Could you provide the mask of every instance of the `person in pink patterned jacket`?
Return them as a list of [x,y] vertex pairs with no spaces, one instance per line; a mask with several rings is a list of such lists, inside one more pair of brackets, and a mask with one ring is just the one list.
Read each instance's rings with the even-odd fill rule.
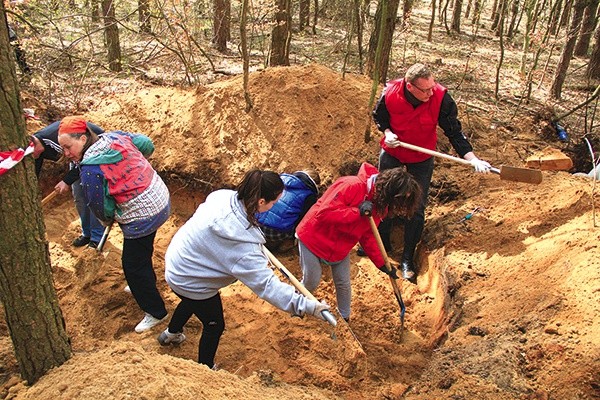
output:
[[168,219],[170,212],[170,197],[168,188],[146,158],[154,152],[154,145],[148,136],[119,131],[107,132],[100,137],[87,129],[84,118],[76,116],[64,118],[60,123],[58,139],[65,156],[75,163],[79,165],[81,183],[88,205],[97,218],[105,225],[109,225],[116,221],[122,230],[124,238],[122,256],[122,264],[125,276],[131,292],[141,309],[145,312],[145,316],[134,330],[139,333],[148,330],[162,321],[167,317],[167,311],[162,298],[156,287],[156,278],[152,261],[154,239],[158,228]]

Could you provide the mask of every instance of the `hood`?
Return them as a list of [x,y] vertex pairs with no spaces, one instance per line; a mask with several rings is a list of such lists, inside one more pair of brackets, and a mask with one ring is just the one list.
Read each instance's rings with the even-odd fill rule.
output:
[[[244,205],[237,197],[237,192],[233,190],[223,189],[211,193],[203,204],[199,206],[197,212],[205,213],[212,216],[210,224],[210,228],[213,233],[222,238],[240,242],[245,242],[262,244],[266,242],[259,228],[251,225],[247,219],[247,214]],[[224,205],[229,204],[229,207]]]

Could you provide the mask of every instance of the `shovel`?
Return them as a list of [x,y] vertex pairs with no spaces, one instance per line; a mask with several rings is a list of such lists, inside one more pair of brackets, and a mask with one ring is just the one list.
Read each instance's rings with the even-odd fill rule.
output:
[[113,223],[109,224],[111,225],[106,226],[104,232],[100,241],[97,246],[96,251],[99,253],[101,253],[104,246],[108,238],[108,237],[113,225]]
[[59,192],[55,190],[54,192],[53,190],[50,194],[43,198],[41,203],[43,207],[44,206],[54,199],[59,193]]
[[[372,216],[369,216],[369,221],[372,231],[385,262],[385,267],[389,271],[393,270],[391,265],[380,235],[374,220]],[[392,276],[389,276],[390,281],[397,301],[400,308],[400,314],[401,326],[400,335],[402,335],[404,328],[404,320],[406,308],[404,303],[402,299],[401,293],[396,281]]]
[[[507,166],[502,165],[500,169],[492,167],[490,171],[499,175],[502,180],[506,180],[520,182],[535,184],[538,184],[542,182],[542,172],[539,170]],[[404,148],[423,153],[442,158],[467,165],[471,165],[469,161],[461,158],[452,156],[403,142],[399,142],[399,146]]]

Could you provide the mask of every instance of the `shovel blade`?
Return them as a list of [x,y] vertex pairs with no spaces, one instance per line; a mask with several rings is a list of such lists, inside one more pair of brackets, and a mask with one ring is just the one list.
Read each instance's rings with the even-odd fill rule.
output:
[[542,173],[540,170],[507,166],[502,165],[500,169],[500,178],[503,180],[507,180],[526,183],[535,184],[540,184],[542,181]]

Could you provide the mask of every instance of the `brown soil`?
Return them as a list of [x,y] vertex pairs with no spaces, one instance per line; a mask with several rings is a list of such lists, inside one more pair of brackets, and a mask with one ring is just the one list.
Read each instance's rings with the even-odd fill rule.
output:
[[[600,255],[591,181],[562,172],[546,172],[540,186],[504,181],[496,175],[477,175],[463,165],[437,160],[425,234],[419,250],[420,269],[417,284],[399,282],[407,309],[405,331],[401,336],[398,306],[386,276],[377,271],[369,260],[352,254],[353,312],[350,328],[341,322],[335,330],[319,320],[293,318],[267,304],[238,282],[222,291],[227,326],[216,357],[221,371],[214,372],[196,363],[201,323],[192,319],[185,330],[189,340],[178,347],[161,348],[155,339],[166,324],[139,335],[132,329],[143,315],[129,294],[123,291],[125,283],[120,264],[121,235],[114,229],[103,254],[71,247],[68,242],[80,232],[72,201],[65,196],[46,209],[46,225],[56,287],[74,352],[73,358],[29,388],[20,380],[6,325],[0,325],[0,375],[6,377],[0,393],[6,399],[180,399],[184,398],[289,399],[347,398],[352,399],[474,399],[588,399],[600,397]],[[158,149],[150,161],[169,183],[175,209],[171,218],[159,231],[155,245],[155,267],[167,308],[172,312],[177,300],[163,280],[164,254],[173,234],[193,212],[207,191],[236,183],[248,168],[259,167],[287,173],[308,166],[316,168],[328,185],[350,161],[376,161],[378,134],[371,125],[371,142],[364,143],[370,83],[365,77],[339,74],[314,64],[306,67],[273,68],[253,74],[249,80],[254,109],[245,114],[241,76],[194,90],[135,86],[110,93],[86,117],[106,128],[144,132],[153,138]],[[526,155],[548,144],[530,133],[537,130],[526,116],[510,132],[494,127],[488,114],[471,111],[463,123],[478,134],[473,140],[478,155],[494,164],[521,166]],[[335,305],[334,288],[328,272],[314,295]],[[300,278],[297,256],[292,250],[277,257]],[[477,206],[482,210],[465,222],[458,221]],[[441,135],[440,150],[448,151],[447,140]]]

